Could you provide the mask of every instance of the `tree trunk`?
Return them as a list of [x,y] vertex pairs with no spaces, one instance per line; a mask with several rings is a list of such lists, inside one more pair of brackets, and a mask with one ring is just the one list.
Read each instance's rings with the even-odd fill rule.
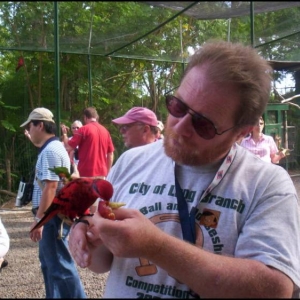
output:
[[[298,71],[295,71],[294,75],[295,83],[295,95],[300,94],[300,70],[296,70]],[[296,98],[295,103],[296,101],[298,105],[300,101],[300,98]]]
[[7,196],[17,197],[17,194],[6,190],[0,190],[0,194],[9,195]]
[[11,179],[11,163],[9,159],[7,157],[6,162],[6,168],[7,184],[7,190],[10,191],[11,191],[12,184]]

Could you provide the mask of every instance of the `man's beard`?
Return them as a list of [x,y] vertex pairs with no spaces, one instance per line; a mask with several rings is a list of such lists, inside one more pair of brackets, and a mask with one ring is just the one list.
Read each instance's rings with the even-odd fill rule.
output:
[[188,138],[181,135],[178,135],[168,128],[166,128],[165,133],[164,143],[164,147],[166,155],[173,159],[176,163],[186,165],[195,166],[206,165],[217,161],[224,157],[230,148],[228,145],[224,145],[208,149],[206,146],[199,148],[199,145],[196,145],[191,138]]

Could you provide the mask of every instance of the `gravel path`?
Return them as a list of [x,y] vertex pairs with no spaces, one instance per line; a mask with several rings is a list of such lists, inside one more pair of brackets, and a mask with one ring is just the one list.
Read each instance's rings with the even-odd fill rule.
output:
[[[15,199],[4,204],[0,210],[0,214],[2,221],[8,232],[11,244],[8,253],[5,258],[9,261],[9,265],[0,272],[0,298],[45,298],[45,292],[42,275],[39,265],[38,254],[38,246],[29,239],[29,234],[28,230],[32,221],[31,206],[20,208],[15,208]],[[82,269],[78,267],[79,272],[88,298],[101,298],[103,294],[105,283],[108,273],[104,274],[96,274],[87,269]],[[300,196],[300,174],[291,174],[291,177]]]
[[[32,221],[31,204],[30,207],[14,208],[14,199],[10,203],[6,203],[0,211],[1,220],[6,228],[10,237],[10,249],[5,257],[9,263],[7,267],[3,269],[0,275],[0,298],[45,298],[45,292],[42,273],[40,269],[38,255],[38,244],[33,242],[29,238],[29,229]],[[78,267],[82,282],[85,288],[85,291],[88,298],[102,298],[106,279],[108,273],[104,274],[96,274],[87,269],[82,269]],[[7,208],[12,206],[13,208]]]

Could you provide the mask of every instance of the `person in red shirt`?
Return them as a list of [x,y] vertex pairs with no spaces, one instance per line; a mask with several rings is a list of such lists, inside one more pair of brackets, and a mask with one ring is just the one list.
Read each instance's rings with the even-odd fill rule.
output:
[[78,165],[78,169],[80,177],[106,178],[107,175],[112,165],[113,161],[114,146],[109,131],[102,125],[98,121],[99,117],[95,107],[88,107],[83,112],[83,123],[86,124],[74,132],[72,139],[70,139],[66,136],[63,137],[63,141],[68,151],[69,152],[73,150],[78,146],[78,157],[79,161]]

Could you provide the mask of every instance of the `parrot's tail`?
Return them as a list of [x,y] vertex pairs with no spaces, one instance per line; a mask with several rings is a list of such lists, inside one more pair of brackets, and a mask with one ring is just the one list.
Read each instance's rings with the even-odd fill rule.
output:
[[55,210],[52,211],[48,213],[44,213],[46,214],[41,219],[30,231],[30,233],[34,230],[39,228],[41,227],[54,217],[57,213],[57,211]]

